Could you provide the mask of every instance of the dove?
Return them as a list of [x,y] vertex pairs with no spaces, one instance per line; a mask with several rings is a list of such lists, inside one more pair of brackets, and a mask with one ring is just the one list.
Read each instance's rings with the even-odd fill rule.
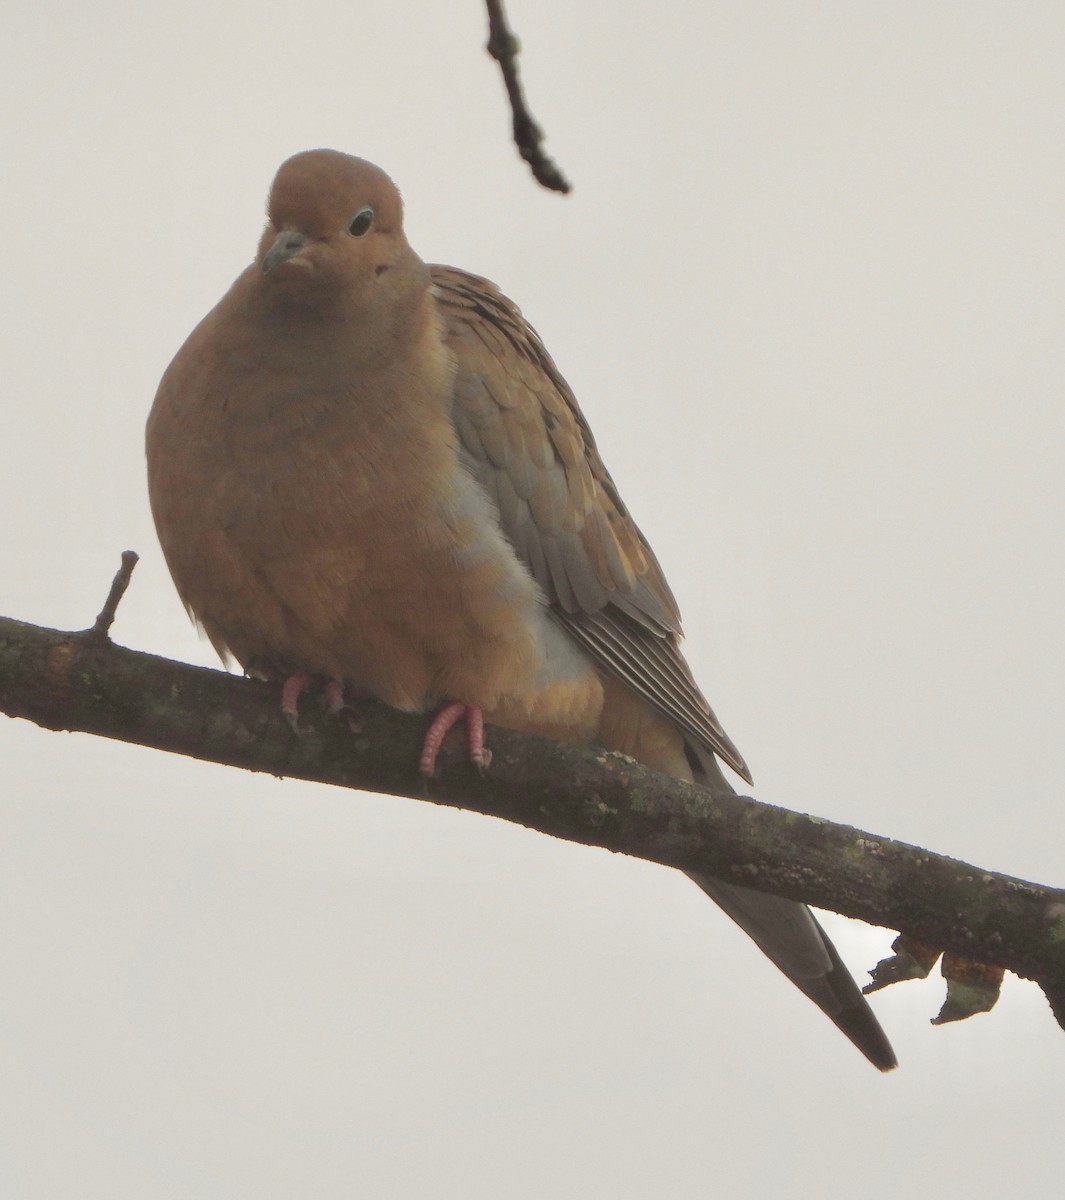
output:
[[[405,239],[401,198],[391,179],[375,164],[332,150],[312,150],[290,157],[276,174],[256,258],[183,344],[162,378],[146,428],[149,498],[161,546],[181,600],[220,654],[253,674],[282,681],[281,708],[294,721],[301,691],[321,681],[336,704],[347,693],[430,716],[420,767],[431,774],[448,728],[463,723],[470,758],[485,763],[484,723],[618,751],[673,777],[731,791],[720,762],[750,783],[751,773],[702,694],[681,652],[679,608],[654,554],[624,505],[573,393],[519,308],[486,278],[422,261]],[[892,1047],[833,945],[807,906],[695,873],[691,877],[880,1070],[896,1066]]]

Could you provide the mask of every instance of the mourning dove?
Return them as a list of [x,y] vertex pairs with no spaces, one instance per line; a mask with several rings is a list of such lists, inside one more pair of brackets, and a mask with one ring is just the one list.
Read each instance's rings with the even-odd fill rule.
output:
[[[471,756],[482,757],[482,722],[617,750],[674,777],[729,789],[716,758],[750,782],[750,772],[701,693],[679,649],[680,613],[658,563],[618,494],[575,397],[521,311],[490,282],[455,268],[425,265],[405,241],[400,196],[388,176],[373,164],[332,150],[296,154],[276,174],[257,258],[189,337],[163,376],[147,426],[148,487],[159,537],[179,595],[219,652],[254,672],[286,680],[282,706],[292,715],[301,689],[314,677],[409,712],[438,712],[427,736],[422,766],[430,771],[447,726],[465,717]],[[882,1070],[896,1065],[891,1046],[831,943],[806,906],[695,874],[692,878],[747,932],[770,959]]]

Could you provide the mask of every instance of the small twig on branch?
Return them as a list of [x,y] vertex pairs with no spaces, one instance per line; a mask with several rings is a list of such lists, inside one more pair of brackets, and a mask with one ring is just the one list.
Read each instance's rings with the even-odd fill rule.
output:
[[91,635],[102,640],[108,639],[110,629],[114,621],[118,605],[127,590],[133,570],[139,560],[138,554],[130,549],[121,553],[121,565],[112,582],[108,596],[90,631]]
[[513,117],[513,137],[521,156],[529,165],[537,181],[547,188],[567,194],[572,189],[558,167],[542,148],[543,134],[527,108],[518,74],[517,58],[520,48],[519,41],[507,24],[502,0],[486,0],[489,22],[489,39],[486,47],[490,55],[499,63],[508,95]]

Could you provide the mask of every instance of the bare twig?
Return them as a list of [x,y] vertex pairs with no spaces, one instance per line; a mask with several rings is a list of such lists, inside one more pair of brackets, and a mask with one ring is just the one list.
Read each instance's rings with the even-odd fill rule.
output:
[[1038,980],[1062,1025],[1065,1020],[1065,892],[994,873],[895,841],[730,794],[719,794],[651,772],[628,758],[492,728],[493,767],[482,775],[464,761],[445,763],[441,776],[426,784],[417,767],[425,720],[372,704],[352,705],[359,731],[324,711],[302,711],[298,738],[281,717],[276,687],[119,648],[110,642],[0,618],[0,710],[52,729],[79,730],[248,769],[424,800],[493,815],[558,837],[733,881],[908,933],[911,939]]
[[104,605],[89,632],[94,637],[103,640],[107,640],[116,614],[117,608],[128,587],[133,570],[140,559],[136,552],[128,550],[121,553],[121,565],[112,582],[110,590]]
[[527,109],[518,73],[517,57],[520,50],[519,41],[507,24],[502,0],[486,0],[489,22],[488,52],[499,63],[510,102],[513,120],[513,137],[521,156],[529,165],[537,181],[547,188],[563,193],[570,192],[570,185],[558,167],[542,148],[543,133]]

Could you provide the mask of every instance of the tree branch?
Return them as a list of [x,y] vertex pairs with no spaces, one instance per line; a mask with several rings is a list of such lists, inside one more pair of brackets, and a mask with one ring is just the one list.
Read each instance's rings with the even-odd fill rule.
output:
[[444,760],[441,775],[426,784],[417,767],[425,720],[370,703],[351,707],[336,717],[317,710],[301,713],[301,735],[295,736],[280,715],[276,687],[118,647],[94,630],[74,634],[0,618],[0,710],[50,729],[82,731],[251,770],[424,800],[492,815],[557,837],[744,884],[903,932],[919,942],[1007,969],[1040,982],[1060,1023],[1065,1024],[1065,892],[984,870],[919,848],[730,794],[717,794],[655,773],[624,757],[496,729],[491,729],[492,767],[482,775],[465,762]]
[[513,138],[521,156],[529,165],[536,180],[548,189],[566,193],[570,191],[570,185],[558,167],[542,148],[543,133],[527,108],[519,77],[517,61],[520,43],[508,25],[502,0],[486,0],[489,28],[488,52],[499,64],[511,106]]
[[91,629],[91,633],[102,640],[109,640],[110,630],[116,616],[117,608],[129,585],[133,571],[140,558],[135,551],[122,551],[120,567],[114,578],[106,600]]

